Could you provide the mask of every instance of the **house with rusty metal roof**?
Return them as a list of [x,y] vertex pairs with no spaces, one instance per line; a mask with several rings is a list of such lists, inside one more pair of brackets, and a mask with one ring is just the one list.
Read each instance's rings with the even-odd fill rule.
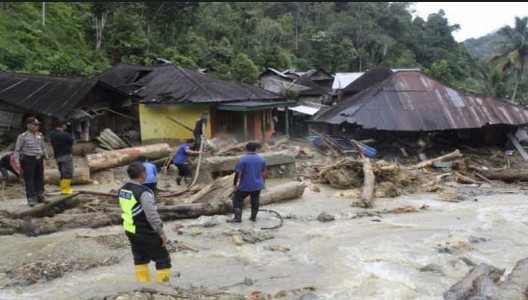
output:
[[398,132],[413,132],[456,131],[493,128],[496,133],[498,128],[509,131],[521,125],[528,124],[528,111],[521,106],[489,95],[472,95],[461,92],[430,77],[419,71],[404,71],[394,72],[386,68],[375,68],[353,82],[344,89],[345,94],[343,100],[325,111],[321,111],[312,117],[311,122],[322,124],[340,125],[349,129],[356,128],[367,130]]
[[30,116],[36,117],[43,121],[41,130],[45,132],[53,128],[52,120],[62,118],[67,118],[69,113],[77,107],[88,101],[92,98],[96,81],[88,78],[66,78],[43,75],[4,72],[0,72],[0,140],[9,142],[14,140],[18,134],[25,130],[25,119]]
[[[280,95],[245,83],[215,79],[205,74],[169,64],[146,66],[139,66],[120,64],[96,77],[103,85],[128,97],[131,102],[138,105],[138,117],[140,124],[142,141],[160,141],[181,140],[194,137],[191,130],[201,113],[205,111],[209,113],[206,136],[213,137],[222,132],[228,132],[243,140],[253,139],[264,141],[269,141],[274,130],[274,123],[271,112],[273,108],[292,106],[293,102]],[[285,117],[282,121],[287,123]]]

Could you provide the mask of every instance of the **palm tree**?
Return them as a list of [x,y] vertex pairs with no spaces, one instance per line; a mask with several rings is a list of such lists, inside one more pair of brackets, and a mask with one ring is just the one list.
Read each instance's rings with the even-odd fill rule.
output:
[[513,28],[509,26],[505,26],[500,29],[499,33],[507,38],[507,42],[502,44],[497,47],[496,52],[489,60],[490,63],[497,63],[497,70],[503,74],[510,70],[515,74],[515,83],[511,99],[514,103],[518,88],[521,81],[525,65],[528,60],[528,17],[518,18],[520,17],[515,17],[515,25]]

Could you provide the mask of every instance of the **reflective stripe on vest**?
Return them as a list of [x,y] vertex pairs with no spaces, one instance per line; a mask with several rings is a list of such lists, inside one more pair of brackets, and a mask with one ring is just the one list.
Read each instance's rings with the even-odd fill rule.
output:
[[119,203],[122,210],[123,226],[125,230],[132,233],[136,233],[136,227],[134,223],[133,217],[142,212],[143,210],[141,205],[135,198],[133,192],[129,190],[121,189],[119,192]]

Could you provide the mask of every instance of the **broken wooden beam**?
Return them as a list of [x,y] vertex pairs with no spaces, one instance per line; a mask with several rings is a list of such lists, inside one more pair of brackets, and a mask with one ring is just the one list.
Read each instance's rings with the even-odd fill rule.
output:
[[421,162],[411,167],[413,169],[417,169],[429,166],[433,164],[435,162],[443,161],[453,159],[461,156],[460,152],[458,149],[454,151],[445,155],[435,158]]
[[528,159],[528,154],[524,149],[515,136],[511,133],[507,133],[507,136],[508,138],[512,143],[523,159],[525,161],[527,161]]

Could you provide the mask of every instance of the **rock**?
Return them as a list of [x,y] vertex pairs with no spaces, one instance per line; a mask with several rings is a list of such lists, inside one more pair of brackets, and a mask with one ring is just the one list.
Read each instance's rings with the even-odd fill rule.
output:
[[334,216],[329,214],[325,212],[322,212],[317,218],[317,220],[321,222],[325,222],[334,221],[335,219],[335,217]]
[[320,192],[320,188],[316,185],[312,184],[311,186],[310,184],[310,190],[314,192]]
[[233,235],[232,238],[233,243],[237,246],[240,246],[244,244],[244,242],[241,236],[237,235]]
[[274,295],[274,298],[282,298],[287,296],[287,292],[283,290],[278,292]]
[[433,272],[438,273],[443,275],[442,269],[441,266],[440,266],[436,264],[429,264],[419,269],[420,272]]

